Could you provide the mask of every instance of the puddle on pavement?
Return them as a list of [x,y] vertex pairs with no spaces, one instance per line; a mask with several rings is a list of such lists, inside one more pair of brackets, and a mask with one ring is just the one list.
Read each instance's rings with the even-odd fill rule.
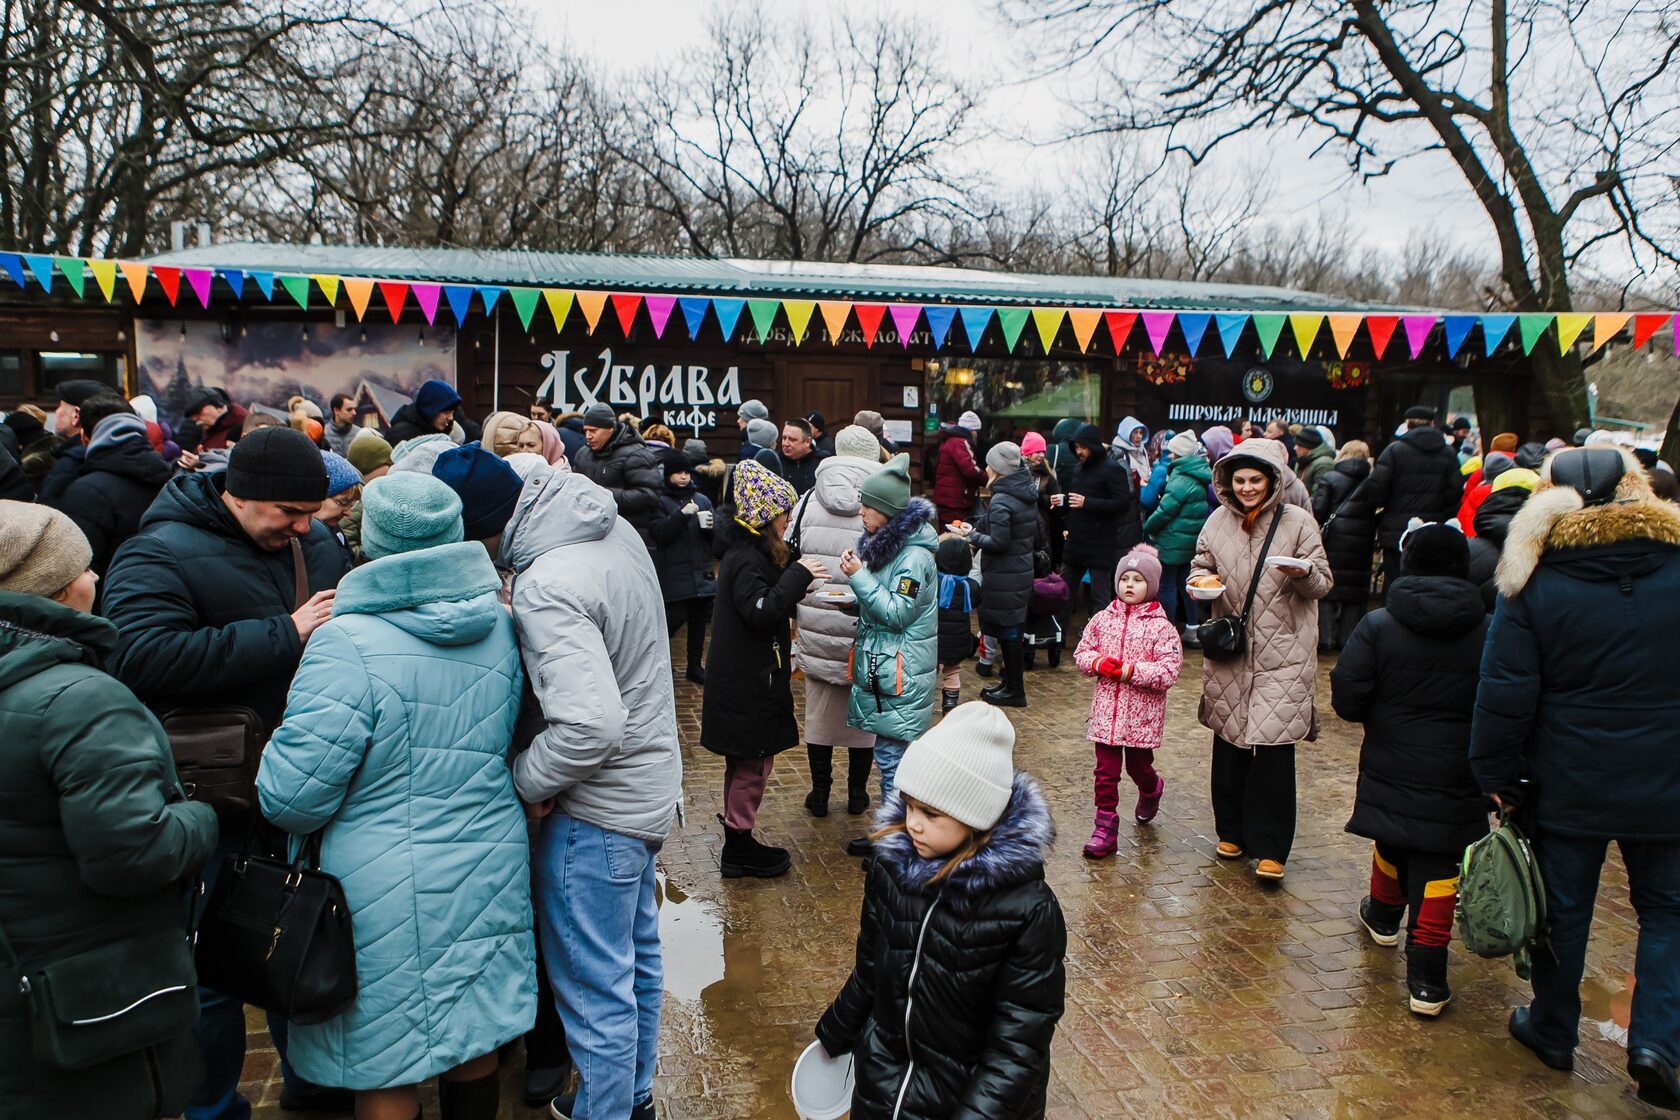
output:
[[660,934],[663,950],[665,991],[668,996],[683,1001],[697,1001],[708,986],[726,978],[724,925],[715,907],[704,900],[687,895],[661,871],[656,878],[656,897],[659,904]]
[[1632,973],[1623,973],[1619,987],[1613,987],[1614,978],[1588,977],[1583,980],[1580,991],[1582,1003],[1582,1019],[1600,1033],[1603,1038],[1619,1044],[1626,1044],[1632,996],[1635,981]]

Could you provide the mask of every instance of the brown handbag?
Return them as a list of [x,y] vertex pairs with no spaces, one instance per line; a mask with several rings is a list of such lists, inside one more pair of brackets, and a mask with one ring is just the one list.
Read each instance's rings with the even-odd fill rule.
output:
[[[210,805],[221,817],[244,818],[256,811],[256,782],[261,752],[272,732],[257,713],[245,706],[230,705],[176,709],[166,714],[161,721],[170,745],[178,775],[189,799]],[[295,538],[290,542],[294,569],[295,610],[309,600],[306,564],[301,547]]]

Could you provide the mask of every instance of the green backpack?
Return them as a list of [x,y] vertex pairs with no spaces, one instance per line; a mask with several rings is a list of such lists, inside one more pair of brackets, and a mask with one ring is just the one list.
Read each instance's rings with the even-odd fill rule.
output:
[[1546,914],[1545,894],[1541,875],[1530,842],[1504,812],[1496,829],[1467,847],[1462,858],[1455,917],[1464,947],[1484,959],[1514,956],[1517,974],[1524,979],[1530,978],[1532,950],[1543,943]]

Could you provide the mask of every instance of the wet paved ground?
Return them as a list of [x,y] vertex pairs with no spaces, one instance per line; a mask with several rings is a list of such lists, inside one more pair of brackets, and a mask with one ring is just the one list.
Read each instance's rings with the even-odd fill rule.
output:
[[[1662,1117],[1634,1099],[1622,1068],[1635,928],[1619,860],[1612,848],[1593,929],[1581,1045],[1573,1076],[1547,1070],[1504,1033],[1508,1010],[1528,997],[1508,962],[1472,959],[1454,944],[1450,977],[1456,997],[1439,1021],[1420,1021],[1406,1012],[1400,951],[1371,946],[1351,917],[1368,883],[1369,844],[1342,831],[1351,803],[1359,733],[1328,712],[1328,664],[1320,671],[1321,737],[1299,749],[1299,834],[1282,888],[1260,888],[1247,867],[1216,862],[1208,793],[1210,734],[1196,724],[1200,658],[1192,654],[1170,701],[1166,745],[1156,760],[1168,789],[1155,825],[1126,831],[1118,856],[1093,865],[1079,855],[1090,826],[1090,749],[1083,737],[1090,687],[1069,664],[1028,674],[1030,708],[1011,712],[1019,732],[1016,763],[1041,778],[1062,833],[1046,872],[1066,912],[1069,934],[1067,1013],[1055,1036],[1049,1115],[1064,1120],[1105,1117]],[[862,876],[841,848],[863,825],[843,812],[815,821],[802,808],[808,777],[802,749],[780,756],[765,799],[760,834],[796,853],[792,875],[776,882],[721,881],[717,873],[722,762],[698,747],[699,689],[678,683],[686,771],[687,826],[671,838],[661,858],[667,999],[655,1092],[661,1117],[765,1120],[795,1117],[785,1089],[791,1065],[851,965]],[[246,1070],[258,1120],[278,1120],[279,1074],[258,1017]],[[538,1117],[517,1104],[520,1057],[507,1071],[502,1117]],[[968,667],[963,697],[973,699],[982,683]]]

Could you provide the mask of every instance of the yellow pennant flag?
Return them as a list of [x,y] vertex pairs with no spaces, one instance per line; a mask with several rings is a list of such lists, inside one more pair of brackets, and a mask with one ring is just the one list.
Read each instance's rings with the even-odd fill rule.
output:
[[1585,313],[1560,313],[1556,316],[1560,353],[1567,353],[1586,327],[1593,320],[1593,315]]
[[831,343],[839,342],[852,307],[848,301],[819,301],[817,305],[820,310]]
[[1593,316],[1594,326],[1594,334],[1592,348],[1594,352],[1602,347],[1623,328],[1631,317],[1630,313],[1600,313]]
[[324,274],[311,274],[310,278],[316,283],[326,298],[329,304],[335,304],[341,280],[341,276]]
[[1049,352],[1066,314],[1066,308],[1034,308],[1031,312],[1035,327],[1045,352]]
[[1097,326],[1101,321],[1102,314],[1101,310],[1069,310],[1066,314],[1074,332],[1076,340],[1082,352],[1088,351],[1090,341]]
[[1327,317],[1339,357],[1345,358],[1353,340],[1363,319],[1362,315],[1352,314],[1332,314]]
[[570,290],[545,288],[542,292],[544,301],[550,311],[556,331],[562,327],[574,301],[574,293]]
[[118,262],[118,267],[129,287],[134,298],[137,302],[143,299],[149,273],[148,267],[145,263],[125,262]]
[[363,319],[375,285],[372,280],[345,277],[343,281],[343,287],[358,321]]
[[796,346],[801,344],[816,307],[814,301],[802,300],[783,300],[782,307],[793,334],[794,341]]
[[1308,356],[1324,319],[1322,314],[1293,313],[1288,316],[1293,335],[1297,343],[1299,354],[1304,358]]
[[583,312],[588,329],[592,334],[600,318],[607,299],[607,293],[596,291],[578,291],[575,295],[576,304]]
[[117,270],[116,262],[109,260],[88,259],[87,264],[95,279],[97,285],[108,303],[112,301]]

